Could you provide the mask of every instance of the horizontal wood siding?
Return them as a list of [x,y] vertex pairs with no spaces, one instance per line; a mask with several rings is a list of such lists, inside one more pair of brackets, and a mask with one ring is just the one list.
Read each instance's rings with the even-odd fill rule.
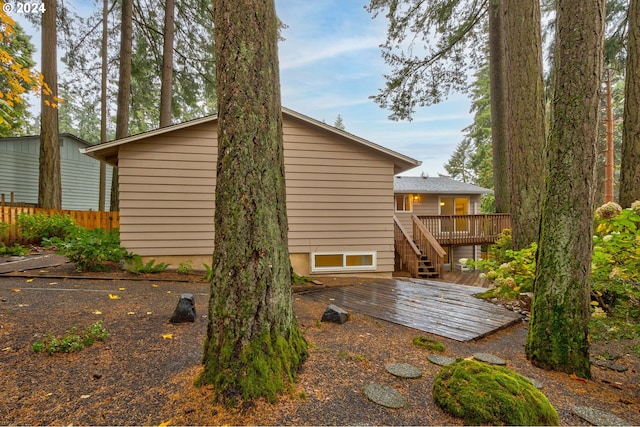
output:
[[[289,228],[289,249],[291,253],[377,251],[378,272],[393,272],[393,162],[381,154],[320,129],[315,129],[301,121],[285,117],[284,128],[285,163]],[[119,154],[120,178],[121,240],[127,249],[143,256],[194,255],[211,255],[213,250],[213,224],[217,139],[215,123],[205,123],[121,146]]]
[[184,256],[213,255],[213,223],[215,192],[215,175],[217,152],[215,141],[217,137],[215,125],[208,123],[120,146],[119,157],[120,205],[121,219],[120,225],[121,241],[128,250],[143,256]]
[[289,246],[292,253],[377,251],[378,272],[393,272],[393,163],[377,152],[339,139],[324,130],[306,127],[300,121],[285,121],[285,166],[287,182],[287,200],[289,219]]
[[[35,138],[10,138],[0,141],[0,194],[5,194],[5,199],[9,201],[10,193],[14,192],[14,201],[37,204],[38,196],[39,154],[39,139]],[[72,138],[64,137],[60,152],[61,160],[62,190],[62,208],[76,210],[98,210],[99,181],[99,161],[89,157],[79,152],[85,145]],[[107,173],[106,200],[109,201],[112,167],[107,165]]]

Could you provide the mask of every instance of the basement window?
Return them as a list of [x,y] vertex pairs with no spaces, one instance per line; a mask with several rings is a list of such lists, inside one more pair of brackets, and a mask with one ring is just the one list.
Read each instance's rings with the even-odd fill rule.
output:
[[376,270],[376,252],[359,252],[311,253],[311,272],[339,271],[362,270]]

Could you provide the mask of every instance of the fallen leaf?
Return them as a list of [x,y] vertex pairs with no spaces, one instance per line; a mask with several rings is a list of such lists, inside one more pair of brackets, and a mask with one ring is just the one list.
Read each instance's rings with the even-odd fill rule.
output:
[[169,291],[167,291],[167,294],[171,294],[172,293],[169,289]]
[[31,279],[27,279],[26,282],[29,283],[33,282],[34,280],[34,278],[29,278]]
[[171,333],[167,333],[169,334],[162,334],[162,338],[165,339],[173,339],[174,335]]
[[16,293],[20,292],[20,289],[18,288],[13,288],[11,289],[10,290],[10,291]]
[[11,347],[6,347],[1,350],[3,351],[11,351]]
[[147,315],[151,315],[153,313],[149,311],[150,312],[146,312]]
[[125,291],[125,289],[126,288],[122,287],[117,290],[121,291]]
[[100,315],[103,313],[101,312],[102,311],[96,310],[92,312],[92,314],[96,315]]
[[151,286],[155,288],[159,287],[158,286],[157,284],[152,284]]
[[120,299],[120,297],[118,295],[110,294],[108,295],[109,299],[114,300]]
[[170,421],[166,421],[162,423],[158,424],[158,427],[165,427],[171,425],[171,421],[169,420]]
[[87,399],[91,397],[91,395],[82,395],[81,394],[80,399]]
[[127,315],[135,315],[135,312],[128,312]]

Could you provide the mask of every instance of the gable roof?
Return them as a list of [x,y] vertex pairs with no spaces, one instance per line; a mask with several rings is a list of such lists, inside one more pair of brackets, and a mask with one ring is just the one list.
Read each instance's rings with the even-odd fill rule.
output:
[[[24,141],[33,140],[34,138],[39,140],[40,135],[26,135],[28,136],[4,137],[0,138],[0,142],[4,141],[13,140],[18,140],[18,142]],[[95,145],[91,143],[70,133],[61,133],[58,138],[68,138],[74,140],[87,147]]]
[[486,194],[493,193],[493,190],[488,189],[471,184],[458,181],[448,177],[416,177],[394,176],[394,193],[418,193],[441,194]]
[[[421,161],[409,157],[377,144],[344,131],[289,109],[282,107],[283,117],[288,117],[302,121],[309,125],[328,131],[336,135],[346,139],[353,143],[360,145],[378,152],[392,159],[394,164],[394,173],[396,174],[411,169],[420,165]],[[82,153],[108,163],[117,167],[117,157],[118,147],[122,145],[142,140],[174,131],[211,122],[217,121],[217,115],[213,115],[165,127],[120,139],[111,141],[80,149]]]

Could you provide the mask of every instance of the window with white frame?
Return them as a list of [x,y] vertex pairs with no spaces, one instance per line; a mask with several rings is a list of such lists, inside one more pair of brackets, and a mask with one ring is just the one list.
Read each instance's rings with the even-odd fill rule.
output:
[[319,252],[311,254],[311,272],[333,271],[346,270],[344,271],[355,270],[375,270],[377,261],[376,256],[376,251],[372,252]]
[[395,196],[395,212],[412,212],[413,204],[413,196],[409,194],[403,194],[405,195],[400,194]]

